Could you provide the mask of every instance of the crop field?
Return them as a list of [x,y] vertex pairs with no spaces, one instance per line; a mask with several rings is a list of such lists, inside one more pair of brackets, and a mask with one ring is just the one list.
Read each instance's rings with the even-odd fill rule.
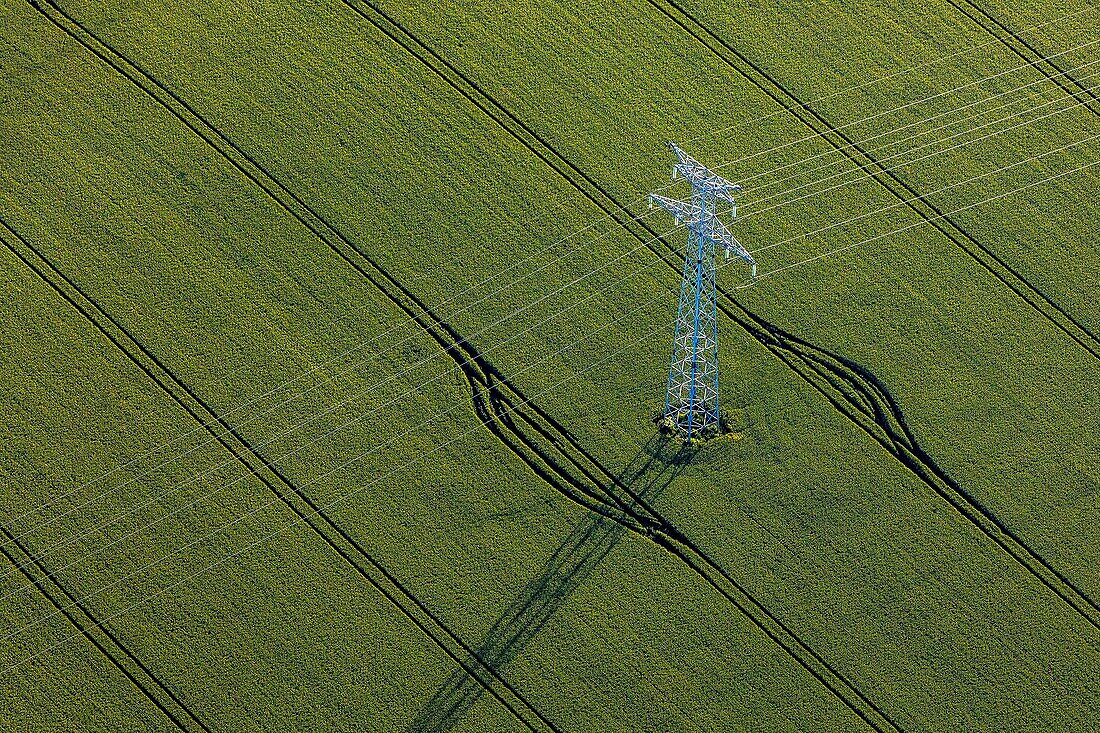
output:
[[[424,0],[0,0],[0,722],[0,731],[537,731],[1100,732],[1100,3],[984,0],[797,0],[436,3]],[[671,141],[742,189],[732,230],[760,267],[718,257],[717,299],[724,435],[690,444],[659,429],[687,231],[645,196],[687,197],[688,184],[669,180]]]

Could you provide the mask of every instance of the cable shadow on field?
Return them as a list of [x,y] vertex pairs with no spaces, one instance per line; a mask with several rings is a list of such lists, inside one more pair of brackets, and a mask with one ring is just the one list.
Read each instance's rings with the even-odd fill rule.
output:
[[[518,595],[500,615],[474,650],[481,662],[497,672],[515,659],[630,530],[615,520],[595,513],[591,513],[576,525],[535,577],[528,581]],[[690,450],[664,435],[653,435],[628,462],[619,475],[620,484],[633,490],[638,498],[649,501],[657,499],[679,474],[690,458]],[[456,669],[445,681],[415,717],[408,729],[409,733],[441,733],[452,730],[478,701],[484,690],[467,675]]]

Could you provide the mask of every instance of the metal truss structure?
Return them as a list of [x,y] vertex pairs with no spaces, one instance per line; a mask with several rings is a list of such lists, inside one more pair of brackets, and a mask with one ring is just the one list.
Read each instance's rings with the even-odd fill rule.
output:
[[665,403],[662,418],[665,425],[686,440],[710,437],[720,430],[715,252],[720,245],[728,260],[732,253],[752,265],[752,276],[756,276],[756,263],[750,253],[739,243],[719,217],[727,203],[730,220],[736,217],[736,206],[733,196],[741,187],[722,178],[670,143],[677,160],[673,167],[673,179],[682,176],[692,187],[690,203],[654,194],[649,195],[650,206],[657,205],[673,215],[678,224],[686,225],[688,234]]

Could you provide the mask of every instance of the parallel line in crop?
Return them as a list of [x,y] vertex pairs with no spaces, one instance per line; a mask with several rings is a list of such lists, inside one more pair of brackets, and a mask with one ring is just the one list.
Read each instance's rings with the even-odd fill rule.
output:
[[[719,287],[724,313],[827,398],[835,408],[859,426],[964,517],[1094,627],[1100,631],[1100,608],[1080,588],[1029,546],[989,508],[958,484],[919,444],[909,428],[900,408],[886,387],[868,369],[851,360],[817,346],[778,327],[745,308],[729,292]],[[641,242],[658,236],[645,222],[634,222],[621,215],[622,205],[594,179],[554,149],[552,145],[412,33],[371,3],[364,3],[371,11],[363,11],[359,3],[342,0],[416,57],[514,137]],[[645,245],[679,276],[678,251],[663,239],[659,239],[662,249],[652,242]]]
[[758,628],[875,731],[902,731],[901,727],[848,677],[800,637],[798,633],[764,605],[724,567],[653,506],[654,497],[636,490],[619,474],[615,474],[585,450],[567,433],[558,433],[564,440],[551,443],[581,475],[573,481],[588,481],[591,486],[584,493],[597,492],[603,496],[601,503],[615,512],[609,516],[628,530],[656,544],[676,557],[735,607]]
[[[541,572],[525,585],[523,592],[500,615],[477,647],[490,663],[505,665],[515,658],[571,594],[582,584],[594,568],[629,532],[650,541],[676,557],[745,616],[875,731],[902,730],[887,714],[870,701],[840,673],[802,641],[796,633],[761,604],[716,561],[652,506],[688,462],[693,450],[683,446],[671,454],[667,453],[668,439],[659,436],[649,440],[620,473],[613,475],[604,465],[589,455],[566,434],[564,443],[556,440],[553,445],[583,477],[570,478],[570,483],[589,483],[584,494],[593,495],[605,511],[582,521],[553,554]],[[467,683],[451,675],[417,717],[424,730],[446,731],[476,700],[476,693]],[[855,694],[868,710],[848,699],[842,687]],[[644,476],[657,461],[662,465],[656,475]],[[640,467],[632,468],[640,458],[643,462]],[[641,479],[641,488],[634,486]]]
[[50,603],[85,638],[105,657],[177,728],[188,733],[199,730],[211,733],[209,729],[177,695],[167,686],[109,629],[98,621],[86,605],[62,586],[43,564],[36,560],[27,547],[5,527],[0,524],[0,534],[6,542],[0,546],[0,551]]
[[[474,389],[474,407],[482,423],[538,475],[559,492],[583,506],[611,518],[675,553],[692,569],[743,612],[758,627],[877,731],[885,728],[873,718],[876,714],[885,720],[888,727],[900,730],[838,672],[737,584],[730,590],[731,577],[695,546],[688,547],[697,559],[688,558],[676,544],[670,544],[664,533],[675,535],[680,545],[687,539],[666,520],[644,522],[660,529],[626,523],[621,513],[623,501],[615,496],[610,504],[603,500],[591,501],[606,490],[571,476],[549,452],[543,450],[520,429],[510,414],[517,406],[498,388],[498,384],[533,412],[517,411],[526,422],[549,439],[552,447],[562,452],[561,439],[580,450],[577,440],[543,410],[534,405],[452,327],[440,319],[400,283],[259,164],[164,85],[48,0],[48,7],[73,24],[75,31],[48,13],[44,3],[29,0],[54,23],[171,112],[344,260],[425,330],[453,360],[460,361],[455,353],[456,346],[470,358],[459,363]],[[837,689],[844,686],[871,708],[870,714]],[[760,610],[778,630],[749,610],[749,605]],[[489,390],[488,412],[478,386]],[[706,565],[718,570],[720,580],[708,575]],[[162,94],[140,81],[141,77],[154,85]],[[599,471],[613,477],[611,471],[600,465]],[[497,425],[504,427],[513,439],[507,438]],[[469,361],[477,365],[478,370],[471,369]],[[387,281],[397,294],[381,281]]]
[[[439,345],[448,356],[457,362],[471,387],[474,412],[502,438],[489,407],[502,402],[500,398],[486,400],[481,389],[493,391],[495,370],[456,330],[433,313],[429,308],[250,156],[197,113],[193,108],[149,73],[104,42],[54,2],[29,0],[46,18],[161,105],[261,190],[399,308]],[[219,424],[285,486],[291,489],[291,495],[281,492],[262,475],[256,475],[363,576],[374,585],[410,619],[529,728],[535,725],[518,713],[496,688],[465,663],[390,593],[380,587],[352,557],[357,554],[379,572],[471,658],[550,730],[559,730],[498,672],[480,662],[469,647],[360,545],[319,508],[311,498],[290,481],[262,455],[246,443],[227,422],[203,403],[209,419],[194,418],[222,443],[212,423]],[[537,462],[532,464],[510,441],[504,443],[548,481],[552,478]],[[294,500],[300,500],[324,522],[321,528],[308,519]],[[189,388],[183,387],[194,400],[202,402]],[[467,358],[462,360],[455,350],[465,353]],[[54,17],[50,10],[56,12],[63,20]],[[253,467],[241,460],[251,472]]]
[[[885,433],[890,446],[878,440],[936,492],[1083,617],[1096,629],[1100,631],[1100,606],[1079,587],[1032,548],[987,507],[962,487],[932,460],[918,444],[905,424],[902,413],[883,385],[876,380],[867,382],[870,372],[860,367],[852,374],[853,363],[823,350],[808,358],[824,368],[820,376],[833,384],[838,378],[874,404],[872,419]],[[647,0],[656,8],[816,133],[820,133],[832,145],[938,230],[1090,353],[1100,359],[1100,354],[1083,340],[1096,338],[1081,326],[1082,336],[1078,336],[1025,294],[1026,289],[1078,326],[1076,322],[1005,264],[1003,273],[979,256],[967,243],[988,254],[998,263],[1004,264],[935,206],[924,200],[918,192],[891,170],[883,167],[819,113],[796,97],[765,71],[695,19],[672,0]],[[866,410],[845,395],[857,412],[867,415]],[[1018,286],[1009,281],[1018,280]]]
[[1068,71],[1036,49],[1034,45],[1009,27],[994,15],[971,0],[947,0],[949,4],[980,28],[1002,44],[1010,52],[1027,63],[1033,65],[1036,70],[1072,98],[1079,99],[1079,95],[1085,95],[1093,101],[1083,105],[1096,115],[1100,115],[1100,98],[1094,90],[1081,83]]
[[[588,512],[582,517],[545,563],[539,572],[527,581],[517,595],[500,613],[475,647],[482,658],[498,669],[514,661],[540,631],[601,563],[629,534],[623,521],[613,521],[601,513]],[[686,464],[687,447],[681,446],[677,449],[669,438],[659,434],[651,438],[626,465],[620,473],[621,480],[629,485],[642,484],[636,491],[645,498],[655,500],[668,488]],[[477,701],[481,692],[464,676],[452,673],[424,705],[408,730],[441,733],[454,727]]]
[[[148,698],[170,721],[183,731],[210,730],[181,699],[104,624],[100,623],[87,605],[62,585],[56,573],[50,572],[32,550],[6,527],[0,524],[0,534],[5,539],[0,545],[0,551],[47,600]],[[37,276],[77,310],[81,310],[80,298],[52,281],[42,269],[42,261],[12,244],[9,238],[0,233],[0,242]],[[0,225],[21,241],[18,235],[0,218]]]
[[[0,222],[30,253],[21,253],[1,236],[1,241],[40,278],[55,291],[196,421],[252,475],[271,491],[364,579],[387,598],[396,608],[455,662],[489,691],[514,715],[531,730],[538,728],[516,711],[513,702],[504,699],[510,696],[553,731],[559,730],[541,716],[512,685],[485,665],[466,662],[466,656],[478,661],[467,645],[352,537],[333,521],[311,498],[256,449],[166,365],[79,286],[0,217]],[[490,680],[483,679],[477,669],[484,669],[504,690],[499,692]],[[215,428],[215,424],[225,429],[223,434]]]
[[[669,546],[670,542],[668,537],[669,536],[655,533],[652,536],[658,540],[661,545],[665,546]],[[699,566],[689,559],[686,559],[687,563],[691,567],[697,571],[697,572],[700,571],[700,566]],[[714,578],[709,578],[705,576],[705,572],[700,574],[709,582],[714,582]],[[636,530],[636,531],[642,527],[632,526],[629,528]],[[665,527],[669,527],[671,526],[667,523],[662,522],[661,524]],[[732,598],[727,594],[727,598],[730,598],[730,600],[734,600],[736,604],[736,600]],[[673,265],[673,271],[676,271],[675,267]],[[674,546],[669,548],[671,549],[676,549]],[[544,460],[544,458],[540,458],[539,460]],[[645,529],[642,529],[642,532],[645,532]],[[665,529],[665,532],[668,532],[668,529]],[[666,263],[669,260],[665,260]],[[857,389],[857,392],[861,391]],[[662,255],[662,260],[664,259]],[[485,110],[486,112],[489,110]],[[750,617],[752,617],[751,614]],[[437,72],[438,74],[438,69]],[[587,493],[589,492],[584,492]]]
[[[851,419],[965,518],[1094,627],[1100,631],[1097,604],[1075,584],[1026,543],[996,515],[941,468],[919,444],[906,423],[902,411],[885,386],[865,367],[786,332],[751,312],[720,288],[723,298],[739,310],[740,314],[722,307],[730,317],[824,395],[835,408]],[[343,0],[421,61],[521,142],[639,240],[649,239],[638,231],[645,228],[651,237],[658,235],[643,222],[631,222],[618,215],[623,207],[604,188],[558,152],[547,141],[441,56],[401,25],[371,3],[362,3],[377,14],[373,17],[353,3]],[[646,245],[679,275],[678,265],[668,257],[679,253],[661,239],[668,252],[661,252],[652,244]],[[439,68],[428,59],[437,60],[444,68]],[[419,54],[411,44],[424,50]]]
[[[356,254],[396,287],[468,354],[484,376],[492,413],[486,413],[479,399],[475,396],[475,407],[482,422],[538,475],[566,496],[581,505],[621,523],[632,531],[651,540],[671,551],[738,608],[757,626],[876,730],[884,730],[873,718],[876,713],[890,728],[898,729],[880,709],[773,614],[754,598],[711,558],[700,550],[666,519],[649,509],[649,518],[631,510],[627,501],[611,492],[604,481],[614,481],[615,475],[585,450],[571,433],[534,402],[529,399],[452,327],[441,320],[390,275],[315,213],[310,212]],[[415,56],[415,51],[403,42],[401,38],[350,3],[346,3],[393,40]],[[550,450],[540,449],[538,444],[514,419],[515,414],[546,441]],[[487,114],[492,114],[481,102],[484,91],[473,88],[465,96]],[[419,323],[424,324],[408,306],[383,289],[388,297]],[[552,453],[557,453],[575,466],[581,475],[573,476]],[[869,714],[837,687],[845,687],[873,711]],[[455,346],[445,343],[434,329],[427,329],[449,355]],[[454,87],[454,82],[423,57],[416,57]],[[505,436],[496,426],[499,422],[511,435],[514,441]],[[443,58],[435,56],[447,68],[453,69]],[[505,110],[519,125],[524,124]],[[684,547],[697,557],[691,559]],[[710,571],[717,571],[720,577],[716,579]],[[518,406],[509,395],[519,400]]]
[[[707,555],[670,522],[647,506],[648,518],[631,509],[628,502],[614,493],[604,481],[615,483],[615,475],[582,447],[577,439],[536,404],[529,400],[494,367],[485,360],[485,368],[535,413],[534,417],[516,406],[499,391],[490,390],[490,405],[500,402],[507,409],[499,411],[501,421],[523,445],[534,453],[535,460],[526,458],[507,440],[507,445],[552,486],[561,489],[562,480],[588,498],[597,500],[605,507],[602,511],[571,491],[562,493],[582,505],[599,512],[672,552],[744,614],[752,622],[874,729],[885,730],[875,715],[890,728],[900,730],[884,712],[842,674],[757,600],[712,558]],[[554,150],[523,122],[460,72],[455,67],[373,4],[365,3],[373,13],[363,11],[359,3],[343,2],[430,69],[513,136],[515,132],[486,106],[490,104],[545,148],[545,152],[520,137],[525,146],[557,171],[552,158],[559,159],[579,173],[584,174]],[[548,442],[549,446],[577,468],[582,476],[574,477],[518,427],[512,417],[513,410]],[[535,462],[544,463],[560,480],[550,480]],[[852,694],[870,708],[870,713],[851,699]],[[615,204],[604,212],[613,214],[622,208]],[[610,198],[595,182],[585,176],[605,197]],[[411,43],[422,49],[429,57],[419,54]],[[591,192],[581,188],[581,192],[591,199]],[[630,495],[631,502],[638,503],[639,497]],[[573,179],[558,170],[571,184]],[[472,347],[462,339],[464,349]],[[624,514],[635,521],[626,521]],[[599,498],[603,494],[610,502]]]
[[773,76],[696,18],[675,0],[647,0],[651,5],[694,38],[732,69],[767,95],[813,132],[824,139],[847,159],[899,200],[905,200],[907,207],[933,227],[1046,319],[1095,358],[1100,360],[1100,339],[1069,312],[1033,285],[1009,264],[978,240],[953,219],[945,215],[941,208],[924,197],[896,171],[882,165],[846,133],[840,130],[808,103],[801,100]]

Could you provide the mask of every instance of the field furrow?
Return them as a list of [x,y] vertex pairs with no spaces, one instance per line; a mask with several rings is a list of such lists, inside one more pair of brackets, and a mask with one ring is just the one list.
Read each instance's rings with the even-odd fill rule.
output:
[[[157,573],[122,575],[134,588],[130,598],[136,597],[134,609],[113,594],[106,596],[103,591],[118,586],[118,579],[106,586],[106,580],[122,570],[115,570],[119,560],[105,558],[86,563],[97,554],[91,551],[97,542],[108,548],[118,548],[119,537],[126,537],[121,526],[108,530],[109,523],[96,523],[103,507],[86,505],[83,510],[90,515],[91,528],[84,528],[85,522],[69,522],[91,542],[82,542],[71,551],[64,552],[63,547],[72,543],[72,538],[62,533],[51,541],[39,531],[32,534],[25,528],[4,530],[5,553],[15,565],[8,574],[4,598],[6,604],[19,603],[28,591],[38,588],[53,605],[52,613],[30,618],[25,626],[5,627],[5,632],[16,632],[17,637],[40,638],[37,629],[49,623],[52,615],[66,619],[114,664],[172,720],[186,730],[217,730],[223,725],[239,727],[241,722],[231,723],[234,715],[215,703],[209,717],[220,722],[208,723],[203,707],[221,695],[210,695],[209,685],[197,684],[202,678],[192,678],[181,688],[178,679],[181,663],[178,650],[166,654],[148,655],[151,638],[159,633],[144,631],[147,610],[142,607],[158,596],[175,588],[169,581],[172,575],[161,576]],[[493,695],[509,696],[506,686],[496,683],[492,674],[483,668],[478,670],[467,660],[468,652],[456,638],[448,638],[449,630],[439,622],[428,609],[416,605],[416,600],[394,577],[387,575],[384,568],[367,566],[370,556],[355,557],[360,550],[349,537],[341,547],[332,530],[326,533],[315,508],[304,505],[302,500],[286,496],[283,503],[287,510],[284,516],[275,516],[276,526],[295,518],[310,527],[314,538],[321,540],[330,552],[324,554],[323,563],[331,567],[339,552],[352,570],[369,581],[390,606],[388,614],[395,608],[402,612],[410,626],[435,643],[457,669],[465,668],[476,679],[489,687]],[[27,270],[27,275],[34,274],[64,311],[71,309],[74,315],[79,314],[85,328],[92,324],[94,335],[103,337],[103,341],[143,378],[136,391],[147,391],[143,380],[152,377],[161,388],[154,391],[153,404],[163,397],[167,402],[172,391],[163,375],[146,373],[145,357],[135,345],[125,343],[120,334],[126,327],[103,324],[100,318],[110,318],[79,294],[79,285],[66,283],[60,286],[56,278],[63,277],[47,269],[43,261],[28,251],[30,244],[5,233],[3,238],[9,250]],[[231,598],[221,590],[221,600],[210,596],[183,603],[179,609],[186,617],[195,616],[198,628],[190,629],[170,612],[158,614],[153,625],[179,631],[182,625],[185,635],[213,631],[229,639],[241,635],[232,622],[233,610],[252,616],[265,605],[253,599],[250,610],[224,608],[224,601]],[[176,508],[168,514],[161,514],[172,506],[167,502],[153,512],[154,521],[167,547],[158,547],[155,539],[152,548],[143,546],[150,541],[135,533],[125,547],[135,550],[134,561],[156,560],[158,555],[170,547],[181,533],[174,526],[182,520],[184,525],[196,521]],[[256,504],[250,502],[232,507],[219,507],[211,492],[205,496],[201,496],[195,504],[200,517],[208,513],[207,520],[213,520],[220,516],[234,517],[242,528],[249,522],[240,522],[256,512]],[[224,542],[218,539],[198,544],[208,526],[193,526],[182,535],[193,539],[188,545],[199,552],[198,563],[209,562],[211,553],[216,556]],[[307,576],[316,572],[320,559],[309,551],[300,554],[292,551],[284,560],[283,583],[294,574],[297,563],[301,563],[301,571]],[[41,647],[33,650],[48,655],[47,659],[56,659],[58,647],[73,643],[63,635],[59,641],[47,635],[43,637]],[[346,609],[340,599],[332,598],[325,612],[330,624]],[[294,610],[284,608],[279,620],[289,629],[301,623]],[[169,403],[183,415],[196,420],[186,401],[173,398]],[[137,501],[138,496],[124,496],[121,508],[131,513],[144,503]],[[219,579],[215,576],[191,591],[203,597],[205,588],[213,587],[218,594]],[[254,617],[248,633],[255,635],[264,633],[265,625]],[[269,490],[280,490],[256,471],[257,484]],[[246,561],[243,574],[255,583],[256,568]],[[381,661],[382,648],[374,648],[363,658]],[[70,350],[81,354],[80,336],[66,344]],[[407,655],[417,650],[405,637],[402,652]],[[240,476],[233,477],[231,473],[223,479],[227,486],[240,483]],[[4,650],[9,654],[25,654],[21,646],[12,645]],[[159,670],[171,669],[175,682],[165,681]],[[136,638],[146,650],[135,649],[124,638]],[[157,477],[153,474],[145,476],[143,483],[158,484]],[[254,656],[248,663],[252,666],[269,664]],[[203,701],[197,705],[182,702],[195,695]],[[22,300],[28,300],[26,286],[17,286]],[[229,546],[248,546],[239,535]],[[326,665],[340,664],[337,655],[324,660]],[[53,398],[65,402],[69,396],[54,391]],[[105,427],[105,439],[115,425],[108,423]],[[224,659],[215,664],[229,673]],[[64,366],[55,362],[50,371],[57,372]],[[22,579],[19,573],[28,580],[22,587],[14,582]],[[369,613],[355,617],[357,622],[370,617]],[[104,392],[111,395],[121,393],[108,387]],[[6,655],[4,664],[19,661]],[[224,454],[225,448],[220,445],[214,455]],[[395,640],[407,635],[399,632],[391,638]],[[204,452],[195,454],[195,458],[207,458]],[[12,280],[17,283],[23,279],[17,274]],[[242,511],[252,503],[251,513]],[[19,506],[13,504],[9,509],[13,513]],[[341,643],[348,643],[352,637],[346,636]],[[127,506],[127,499],[133,499],[133,506]],[[231,695],[237,695],[240,691],[232,688]],[[143,530],[139,517],[138,531]],[[277,597],[268,590],[269,598]],[[301,605],[302,597],[294,600]],[[72,568],[82,565],[75,573]],[[48,555],[50,562],[42,561]],[[203,544],[216,546],[204,548]],[[330,569],[325,577],[331,577]]]
[[[334,522],[324,509],[281,471],[164,364],[78,286],[0,218],[0,225],[31,254],[21,252],[1,235],[0,240],[60,296],[116,347],[181,408],[245,469],[268,489],[340,557],[462,668],[464,672],[491,694],[530,730],[558,730],[496,671],[471,654],[469,647],[352,537]],[[69,606],[87,612],[78,600],[67,594]],[[151,697],[177,724],[178,720],[157,698]],[[25,565],[19,565],[21,572],[27,572]]]
[[[530,404],[530,399],[514,388],[508,386],[508,394],[502,395],[497,388],[497,384],[506,384],[498,370],[489,364],[479,365],[479,375],[471,384],[480,380],[488,381],[486,392],[490,396],[484,401],[494,406],[495,415],[504,416],[519,412],[520,408]],[[432,321],[431,328],[421,330],[431,333],[432,337],[443,340],[436,345],[446,353],[464,340],[458,333],[454,332],[447,333],[448,329],[445,323],[436,319]],[[389,279],[383,268],[378,267],[377,277],[385,280],[389,288],[400,293],[399,297],[391,297],[391,293],[386,294],[396,306],[400,300],[404,307],[420,307],[425,319],[430,319],[434,318],[427,309],[418,304],[414,303],[410,306],[406,299],[416,300],[400,283]],[[515,441],[524,447],[519,454],[530,460],[532,464],[554,464],[558,459],[551,458],[549,453],[540,449],[532,444],[523,442],[523,433],[507,431],[506,435],[518,435]],[[537,425],[540,436],[552,436],[555,429],[551,424],[552,420],[546,423],[537,422],[548,415],[543,410],[540,417],[535,417],[537,411],[534,410],[523,416],[523,422],[529,425]],[[471,351],[472,346],[465,346],[466,350],[461,359],[462,364],[472,361],[476,362],[475,356],[480,358],[476,351]],[[349,255],[348,259],[359,257],[362,261],[359,268],[352,267],[362,276],[362,269],[369,260],[368,256],[362,253]],[[211,126],[209,136],[202,137],[208,145],[211,140],[216,140],[219,133]],[[474,404],[480,418],[485,415],[484,410],[478,409],[480,392],[474,392]],[[272,190],[284,190],[276,181],[272,181],[270,185],[265,188],[269,195]],[[573,478],[570,482],[590,490],[589,485]],[[561,474],[560,469],[548,471],[543,469],[544,475]],[[266,176],[265,171],[252,172],[258,179]],[[415,321],[414,313],[406,311],[405,315]],[[376,291],[384,292],[375,282],[372,286]],[[681,611],[687,613],[692,612],[689,606]],[[244,165],[238,164],[233,166],[239,171]],[[352,264],[343,258],[343,266]],[[336,230],[332,230],[336,237],[340,235]],[[618,502],[610,502],[613,506],[618,506]],[[557,436],[567,435],[558,431]],[[654,548],[659,546],[655,543],[651,543]],[[293,193],[287,191],[287,194],[293,197]],[[192,124],[199,125],[193,119]],[[318,227],[325,225],[323,221]],[[211,408],[216,415],[216,409]],[[557,440],[564,440],[562,436]],[[333,251],[334,255],[340,253]],[[202,121],[196,116],[196,120]],[[283,208],[284,213],[287,208]]]
[[[948,198],[941,183],[1049,151],[1088,111],[896,165],[907,139],[871,147],[861,117],[1022,61],[950,4],[826,0],[791,11],[668,0],[437,6],[427,0],[147,1],[120,7],[78,0],[0,0],[8,31],[0,33],[0,141],[13,155],[0,174],[0,209],[11,229],[13,297],[6,437],[11,537],[110,630],[212,729],[797,731],[1092,730],[1096,722],[1100,621],[1088,509],[1094,464],[1090,393],[1067,405],[1098,373],[1095,315],[1086,298],[1050,284],[1055,267],[1021,248],[1031,193],[945,219],[942,213],[1026,181],[1032,166]],[[656,435],[652,419],[668,366],[664,338],[683,261],[682,235],[639,211],[670,138],[747,186],[736,231],[768,268],[800,267],[748,285],[735,263],[720,276],[725,439],[689,449]],[[996,52],[903,77],[911,90],[828,97],[838,87],[977,40]],[[961,104],[1035,79],[1021,103],[1075,104],[1085,97],[1054,84],[1077,61],[1038,71],[1029,67],[957,96]],[[848,180],[755,217],[778,163],[794,167],[781,199],[824,158]],[[3,621],[33,613],[33,582],[11,569]],[[1091,146],[1035,163],[1038,176],[1087,160]],[[801,267],[800,261],[866,237],[874,246]],[[107,492],[79,483],[109,467]],[[1089,185],[1084,176],[1059,182],[1060,197]]]
[[979,4],[970,0],[946,0],[956,9],[984,31],[988,33],[1019,59],[1033,66],[1056,86],[1062,90],[1072,99],[1087,99],[1086,109],[1096,115],[1100,115],[1100,97],[1095,90],[1081,83],[1072,72],[1065,68],[1062,62],[1049,58],[1037,49],[1033,43],[1029,41]]
[[[894,185],[882,183],[889,191],[1017,293],[1092,355],[1100,358],[1095,337],[1015,274],[934,205],[926,201],[902,179],[879,164],[809,106],[795,98],[762,71],[699,24],[677,5],[660,0],[649,0],[673,21],[695,23],[696,29],[684,28],[724,61],[730,62],[729,56],[716,49],[715,43],[742,62],[730,65],[817,133],[828,131],[821,136],[877,181],[884,172]],[[868,370],[842,358],[824,354],[831,362],[830,372],[850,387],[871,380],[880,398],[875,401],[875,426],[867,432],[931,488],[1078,613],[1100,631],[1100,606],[947,474],[915,442],[896,403]],[[677,251],[650,225],[632,222],[621,203],[538,136],[532,129],[374,5],[358,0],[346,0],[357,12],[422,61],[555,170],[650,249],[661,256],[672,272],[678,272]],[[823,350],[783,332],[741,306],[726,288],[718,288],[726,304],[725,313],[773,353],[803,351],[798,360],[813,376],[798,370],[788,358],[783,360],[820,391],[821,369],[810,364]],[[869,397],[867,386],[853,391],[838,389],[821,393],[851,418],[850,408],[840,408],[837,397],[861,413],[857,399]],[[669,7],[682,14],[679,21]],[[1048,306],[1044,309],[1035,304],[1041,300]],[[852,418],[866,430],[868,424]],[[1028,291],[1039,298],[1030,300]],[[901,435],[894,427],[902,426]]]
[[[1021,276],[897,174],[879,163],[858,144],[805,102],[795,97],[776,80],[697,20],[673,0],[647,0],[655,7],[797,118],[866,174],[883,185],[895,197],[989,272],[1095,358],[1100,359],[1100,340],[1065,310],[1033,287]],[[888,436],[891,446],[884,445],[931,488],[1025,568],[1100,632],[1100,605],[1039,553],[1027,545],[1017,533],[943,471],[915,441],[907,429],[900,409],[873,375],[856,365],[855,371],[839,359],[832,359],[831,372],[849,385],[865,381],[861,371],[872,379],[879,399],[875,400],[876,426]],[[865,387],[858,392],[866,397],[872,393]],[[902,434],[898,434],[895,426],[902,427]]]
[[160,680],[107,626],[98,622],[90,610],[60,584],[46,566],[41,563],[8,528],[0,526],[0,537],[5,542],[0,547],[0,552],[18,571],[22,577],[32,584],[67,621],[105,657],[180,731],[210,731],[183,700]]
[[896,198],[980,265],[1093,357],[1100,360],[1100,339],[1063,307],[1032,285],[1008,263],[979,241],[933,202],[920,195],[919,191],[894,171],[881,164],[846,133],[839,130],[811,105],[797,98],[778,81],[697,19],[674,0],[646,0],[672,21],[677,23],[688,33],[803,123],[810,131],[819,136],[872,179],[878,182]]
[[[246,152],[226,138],[178,96],[69,17],[55,4],[46,0],[46,4],[71,22],[101,46],[100,58],[106,59],[105,50],[129,66],[124,72],[116,62],[110,65],[129,79],[141,74],[190,115],[189,127],[239,169],[251,179],[419,325],[460,368],[473,388],[472,401],[480,419],[502,442],[554,488],[590,510],[593,504],[577,494],[602,502],[604,516],[615,518],[629,529],[669,550],[738,608],[748,618],[875,730],[898,730],[897,726],[849,681],[741,587],[711,559],[690,543],[684,534],[659,515],[651,515],[648,522],[627,509],[626,501],[603,486],[568,475],[552,457],[516,428],[512,414],[518,410],[525,421],[534,426],[536,419],[544,423],[539,429],[546,436],[550,430],[578,451],[579,445],[546,412],[514,388],[502,374],[477,352],[475,345],[442,320],[351,241],[317,214],[302,198],[288,189]],[[511,399],[502,398],[494,387],[501,383],[511,394]],[[273,466],[265,465],[284,483],[294,488]],[[606,480],[615,477],[606,467],[598,466]],[[227,148],[245,159],[243,163],[226,153]],[[511,436],[502,436],[498,425],[508,428]],[[633,514],[634,523],[622,519],[622,513]],[[474,88],[468,98],[485,97]],[[182,120],[184,114],[164,105]],[[304,209],[304,213],[295,213],[294,204]],[[135,82],[149,94],[149,86]],[[92,51],[88,39],[81,42]],[[493,414],[487,413],[485,406],[492,406]],[[487,387],[488,400],[480,391]],[[547,469],[555,475],[547,478]]]
[[[967,231],[959,222],[943,215],[943,208],[920,194],[920,188],[906,180],[905,176],[882,166],[849,135],[840,130],[810,104],[797,98],[778,80],[697,19],[677,0],[647,0],[727,63],[799,119],[813,132],[906,205],[1071,339],[1095,358],[1100,358],[1097,336],[1077,317],[1032,284],[1007,261]],[[938,466],[923,447],[903,444],[914,439],[907,429],[900,448],[909,455],[901,459],[915,469],[924,481],[1017,561],[1100,630],[1100,606],[1091,595],[1024,540],[1019,529],[997,515],[990,504],[979,499]],[[983,13],[988,22],[983,26],[973,14],[981,10],[966,0],[971,12],[954,0],[949,3],[1010,49],[1018,58],[1033,67],[1074,101],[1095,99],[1094,94],[1073,79],[1072,75],[999,25],[1000,35],[991,30],[992,18]]]

